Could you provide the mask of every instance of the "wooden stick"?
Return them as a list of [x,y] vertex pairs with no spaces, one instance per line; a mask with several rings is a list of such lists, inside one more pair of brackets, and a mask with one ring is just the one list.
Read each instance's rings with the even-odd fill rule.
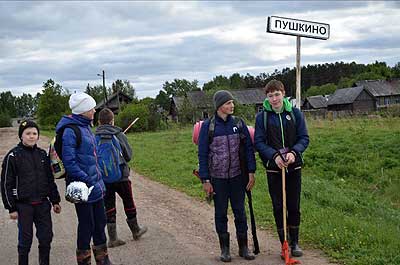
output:
[[130,123],[128,127],[123,131],[124,134],[136,123],[139,118],[138,116],[134,121]]

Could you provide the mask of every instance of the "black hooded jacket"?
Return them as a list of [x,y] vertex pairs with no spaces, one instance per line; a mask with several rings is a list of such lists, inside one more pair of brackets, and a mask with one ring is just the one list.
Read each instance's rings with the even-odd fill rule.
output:
[[124,159],[123,163],[121,166],[122,177],[120,181],[127,181],[130,174],[130,171],[128,163],[132,158],[132,150],[128,142],[128,140],[124,133],[123,133],[122,129],[116,126],[115,126],[107,124],[99,126],[96,130],[96,135],[115,135],[117,138],[121,147],[123,159]]
[[48,157],[46,151],[36,146],[30,147],[25,146],[20,142],[17,146],[10,150],[4,158],[2,165],[1,180],[1,187],[2,199],[5,207],[10,213],[16,211],[16,202],[24,202],[28,203],[42,201],[48,198],[52,204],[58,204],[60,201],[60,196],[51,171],[49,158]]

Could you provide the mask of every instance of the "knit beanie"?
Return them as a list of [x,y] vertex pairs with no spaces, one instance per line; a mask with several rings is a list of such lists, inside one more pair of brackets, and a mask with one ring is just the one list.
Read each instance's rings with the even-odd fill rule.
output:
[[19,128],[18,135],[21,140],[23,132],[23,131],[28,128],[36,128],[39,136],[39,128],[38,126],[34,121],[30,120],[25,120],[21,122]]
[[227,102],[227,101],[232,100],[234,99],[232,95],[229,91],[224,90],[220,90],[215,93],[213,97],[214,105],[215,109],[218,110],[220,106],[221,106]]
[[92,109],[96,106],[96,103],[94,99],[89,95],[85,93],[81,92],[82,93],[75,93],[70,96],[69,102],[69,106],[72,111],[73,114],[81,114],[88,111]]

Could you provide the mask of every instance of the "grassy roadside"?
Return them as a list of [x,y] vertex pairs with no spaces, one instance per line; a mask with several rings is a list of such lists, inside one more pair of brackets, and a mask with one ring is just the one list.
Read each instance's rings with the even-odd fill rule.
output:
[[[333,121],[309,121],[309,128],[311,143],[305,155],[306,165],[303,174],[301,242],[324,250],[332,259],[344,264],[400,264],[400,187],[400,118],[372,120],[360,119],[346,119]],[[135,151],[133,166],[138,172],[160,182],[199,198],[204,198],[199,181],[191,173],[197,166],[197,149],[191,142],[191,127],[183,129],[173,129],[161,132],[130,134],[128,138]],[[253,193],[256,217],[260,227],[274,229],[271,204],[267,190],[265,175],[262,165],[258,162],[257,183]]]

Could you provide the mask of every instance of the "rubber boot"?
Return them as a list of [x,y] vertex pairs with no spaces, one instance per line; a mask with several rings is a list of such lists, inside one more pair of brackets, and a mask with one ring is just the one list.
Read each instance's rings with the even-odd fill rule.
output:
[[48,265],[50,264],[49,260],[50,254],[50,247],[45,247],[39,246],[39,265]]
[[29,254],[18,254],[18,265],[28,265],[29,263]]
[[113,265],[113,264],[110,260],[108,255],[107,246],[106,244],[101,244],[103,245],[93,246],[93,252],[95,257],[96,265]]
[[218,234],[221,251],[221,253],[220,260],[224,262],[231,262],[230,249],[230,237],[229,233],[221,233],[223,234]]
[[299,234],[299,227],[289,227],[290,245],[291,251],[291,255],[294,257],[300,257],[303,255],[303,251],[302,250],[299,246],[298,244]]
[[135,216],[134,218],[126,220],[130,229],[132,233],[132,235],[134,240],[138,240],[143,234],[147,232],[147,227],[143,226],[144,227],[140,227],[138,224],[137,219]]
[[238,233],[237,234],[237,238],[239,249],[239,256],[242,257],[247,260],[254,260],[255,258],[255,256],[249,253],[248,244],[248,238],[247,233],[242,234]]
[[89,250],[81,250],[77,249],[76,252],[77,264],[80,265],[91,265],[91,251]]
[[111,248],[120,246],[126,244],[124,241],[119,239],[117,235],[117,230],[116,223],[107,223],[107,227],[109,238],[108,243],[108,247]]

